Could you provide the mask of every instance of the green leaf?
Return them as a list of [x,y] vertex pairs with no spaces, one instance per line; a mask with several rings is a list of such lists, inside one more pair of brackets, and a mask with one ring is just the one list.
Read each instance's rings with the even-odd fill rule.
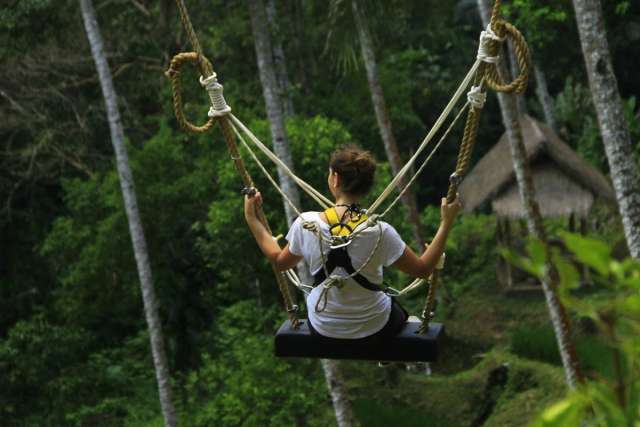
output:
[[579,426],[584,408],[584,402],[576,395],[574,395],[558,402],[548,407],[536,421],[532,425],[532,427],[566,427]]
[[611,249],[607,244],[601,241],[566,232],[560,232],[564,242],[571,252],[575,254],[579,261],[594,269],[599,273],[604,276],[608,275],[610,271]]

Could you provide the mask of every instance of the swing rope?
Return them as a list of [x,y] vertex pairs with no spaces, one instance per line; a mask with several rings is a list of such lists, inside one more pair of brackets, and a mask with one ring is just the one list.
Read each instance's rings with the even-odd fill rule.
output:
[[[516,27],[500,18],[500,0],[495,0],[489,25],[481,34],[476,60],[433,126],[415,152],[367,210],[369,217],[364,227],[360,227],[348,236],[351,240],[368,228],[378,225],[378,220],[386,215],[398,202],[407,190],[415,181],[461,117],[466,110],[467,117],[454,173],[450,177],[447,200],[450,204],[455,200],[458,188],[468,169],[476,139],[480,116],[486,99],[486,88],[499,92],[519,94],[525,90],[528,82],[531,59],[526,41]],[[216,121],[220,122],[226,144],[238,172],[246,187],[252,186],[252,181],[238,152],[234,137],[237,137],[264,174],[301,219],[302,214],[269,173],[243,136],[247,136],[249,141],[287,174],[306,193],[324,209],[334,205],[328,198],[296,175],[234,115],[224,99],[222,85],[218,83],[212,65],[204,55],[183,0],[176,0],[182,23],[194,52],[178,53],[172,60],[166,74],[172,86],[174,108],[177,120],[182,128],[192,133],[204,133],[211,129]],[[180,78],[180,67],[186,63],[197,64],[201,74],[200,82],[208,92],[210,100],[209,119],[202,125],[195,125],[186,119],[183,111]],[[433,149],[407,183],[399,189],[399,193],[380,215],[375,213],[407,174],[444,124],[470,84],[467,100]],[[507,38],[511,39],[520,71],[519,75],[510,82],[501,81],[497,68],[501,46]],[[288,271],[283,275],[273,267],[292,323],[297,326],[296,306],[292,304],[284,275],[305,292],[311,287],[301,283],[294,271]],[[431,319],[440,272],[443,266],[443,258],[432,276],[422,315],[421,333],[427,332]],[[323,257],[322,244],[326,240],[316,224],[303,220],[304,228],[317,234]],[[417,279],[401,291],[390,288],[399,296],[421,286],[425,280]],[[258,217],[271,232],[262,210],[258,207]],[[327,275],[330,279],[328,289],[344,277],[338,278]],[[362,270],[367,262],[357,270]],[[375,249],[369,256],[370,260]]]
[[[492,11],[490,22],[486,30],[481,33],[478,58],[481,62],[475,75],[474,86],[477,93],[485,93],[484,86],[488,87],[497,92],[519,94],[525,91],[528,82],[531,60],[529,48],[524,38],[516,27],[500,19],[500,10],[501,0],[495,0]],[[458,188],[469,167],[471,156],[476,139],[482,107],[474,105],[468,112],[461,145],[456,164],[455,172],[451,175],[447,196],[447,202],[451,203],[456,199]],[[497,65],[502,44],[507,37],[512,40],[520,73],[511,83],[500,82]],[[436,292],[440,282],[441,269],[436,269],[432,275],[429,291],[427,295],[422,313],[422,323],[418,332],[426,333],[433,316]]]
[[[176,0],[182,23],[192,48],[195,52],[180,53],[173,57],[170,67],[165,74],[170,80],[172,88],[174,108],[177,120],[183,129],[196,133],[205,133],[212,127],[215,122],[219,122],[227,149],[237,171],[245,187],[253,187],[253,181],[247,170],[239,153],[231,123],[228,117],[230,111],[222,95],[222,86],[217,81],[212,65],[204,55],[183,0]],[[210,101],[209,120],[203,125],[199,126],[191,124],[185,117],[182,107],[182,98],[180,89],[179,74],[180,67],[186,62],[197,63],[201,76],[201,82],[209,93]],[[298,311],[298,306],[294,304],[289,291],[289,287],[284,275],[272,264],[272,268],[281,293],[290,322],[295,329],[299,326]],[[271,233],[271,229],[261,206],[256,206],[256,214],[258,218],[264,225],[268,232]],[[216,114],[218,108],[222,108],[221,114]]]

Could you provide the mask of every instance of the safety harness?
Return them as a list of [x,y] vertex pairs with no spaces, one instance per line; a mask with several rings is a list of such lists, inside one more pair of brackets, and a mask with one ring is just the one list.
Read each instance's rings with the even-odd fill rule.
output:
[[[314,276],[313,288],[324,282],[327,278],[327,274],[331,274],[336,268],[341,267],[349,274],[354,281],[364,288],[376,292],[385,290],[378,285],[369,281],[367,278],[360,274],[354,274],[356,270],[347,251],[347,246],[350,242],[349,237],[357,227],[368,219],[367,214],[357,205],[354,204],[350,205],[338,205],[330,208],[324,211],[326,217],[329,224],[333,242],[326,257],[324,268],[321,268]],[[344,206],[348,208],[341,218],[337,214],[336,206]]]

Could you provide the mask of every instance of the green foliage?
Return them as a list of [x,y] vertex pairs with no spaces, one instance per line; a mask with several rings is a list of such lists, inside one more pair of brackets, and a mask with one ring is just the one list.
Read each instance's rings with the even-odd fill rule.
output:
[[[561,366],[562,364],[555,334],[552,328],[547,326],[537,327],[519,328],[511,333],[511,351],[519,356]],[[581,368],[590,375],[600,375],[607,378],[613,378],[613,353],[611,347],[596,336],[580,335],[574,339]]]
[[0,415],[3,419],[3,425],[94,425],[99,420],[102,425],[119,425],[122,417],[131,412],[152,418],[158,406],[153,373],[148,369],[151,363],[148,345],[148,337],[145,333],[124,342],[122,347],[96,352],[99,342],[86,330],[75,327],[55,325],[48,322],[40,315],[29,320],[18,322],[9,332],[6,340],[0,343],[0,371],[8,373],[0,378]]
[[554,364],[561,365],[561,362],[553,329],[546,327],[538,328],[519,328],[512,333],[511,340],[511,351],[519,356]]
[[[617,261],[611,257],[609,247],[603,242],[564,232],[562,236],[565,244],[578,261],[592,269],[595,281],[599,288],[599,297],[586,299],[574,296],[570,291],[578,286],[579,276],[573,264],[557,250],[552,251],[552,260],[560,275],[560,295],[567,306],[579,315],[592,319],[596,324],[605,342],[612,350],[611,382],[597,378],[587,381],[575,392],[546,410],[536,422],[535,426],[633,426],[640,418],[640,368],[638,364],[640,349],[637,338],[640,330],[640,263],[632,259]],[[516,258],[517,265],[538,276],[544,269],[535,255],[526,262]]]
[[536,50],[542,49],[545,46],[554,42],[555,30],[566,21],[569,14],[569,7],[566,3],[558,2],[543,4],[529,0],[514,0],[511,2],[505,3],[502,8],[507,19],[526,33],[528,43]]
[[[0,140],[4,141],[0,164],[0,233],[3,245],[0,262],[0,425],[162,425],[148,346],[137,275],[98,81],[75,0],[10,0],[0,8],[0,58],[3,82],[0,88]],[[184,418],[193,410],[202,424],[217,424],[206,411],[208,395],[222,394],[209,408],[233,423],[235,408],[260,409],[244,423],[269,423],[267,412],[284,425],[306,421],[311,427],[332,424],[330,403],[316,365],[271,359],[269,335],[276,326],[270,307],[259,310],[259,326],[245,324],[250,308],[225,309],[253,297],[267,307],[281,305],[270,269],[243,224],[239,181],[217,130],[196,138],[178,131],[164,72],[170,57],[186,45],[172,1],[109,0],[95,3],[116,86],[160,305],[167,347]],[[320,190],[324,190],[328,155],[340,142],[355,141],[374,152],[381,164],[374,194],[384,186],[391,175],[380,139],[363,67],[340,70],[332,54],[343,39],[355,65],[360,57],[348,1],[338,2],[343,12],[328,38],[329,2],[275,2],[296,111],[288,126],[296,171]],[[375,43],[380,79],[402,156],[405,160],[438,114],[475,56],[478,26],[475,0],[466,17],[456,17],[454,2],[397,0],[381,2],[363,2]],[[544,61],[553,93],[563,88],[565,75],[577,76],[559,100],[565,137],[598,166],[607,169],[587,89],[574,83],[584,80],[581,53],[572,19],[561,16],[570,4],[540,5],[519,0],[508,6]],[[192,21],[223,85],[233,111],[265,140],[269,139],[246,2],[188,1]],[[444,291],[445,303],[456,302],[469,287],[492,282],[495,256],[491,219],[473,216],[462,218],[451,236]],[[621,91],[625,97],[638,93],[635,67],[638,14],[634,1],[604,2],[610,44]],[[457,129],[416,185],[419,207],[435,202],[444,191],[456,154]],[[182,74],[184,109],[198,123],[205,117],[207,101],[192,67],[184,67]],[[266,211],[276,234],[287,231],[281,201],[250,161],[247,168],[265,194]],[[503,129],[495,101],[489,103],[482,120],[476,155],[481,155]],[[425,394],[414,407],[433,401],[444,414],[470,386],[463,381],[452,388],[447,377],[440,386],[456,390],[442,398]],[[513,402],[534,409],[551,393],[546,388],[534,395],[514,394]],[[404,208],[400,205],[386,218],[405,236],[411,236]],[[624,105],[634,141],[640,138],[635,99],[631,98]],[[474,307],[467,306],[465,328],[488,310],[474,301]],[[196,378],[189,391],[202,386],[201,396],[186,396],[181,380],[193,374]],[[222,313],[235,319],[244,330],[215,326]],[[438,224],[437,209],[427,209],[423,218],[428,231]],[[470,413],[478,402],[473,398],[464,400],[462,412]],[[276,380],[281,375],[294,396],[287,396]],[[370,397],[371,381],[355,397]],[[468,342],[459,341],[460,353],[471,353]],[[304,195],[302,209],[318,209]],[[220,382],[229,380],[233,392],[226,393]],[[505,305],[503,313],[514,313],[514,305]],[[315,404],[310,408],[299,392]],[[389,412],[406,408],[393,404]],[[495,326],[483,335],[497,334]],[[422,295],[410,303],[422,304]]]
[[556,117],[561,136],[576,148],[577,152],[601,170],[606,170],[606,156],[600,138],[598,124],[592,102],[591,93],[587,87],[570,77],[565,82],[563,90],[557,95],[555,105]]
[[[596,115],[593,106],[591,92],[586,86],[570,77],[565,80],[564,88],[557,96],[555,102],[555,112],[561,136],[575,147],[578,153],[589,161],[600,170],[608,170],[607,160],[601,138]],[[629,126],[631,137],[634,141],[640,139],[640,124],[635,117],[637,106],[636,98],[633,96],[622,102],[626,120]],[[640,161],[640,153],[637,152],[638,157]]]
[[[21,321],[12,327],[4,341],[0,342],[0,369],[4,374],[0,378],[0,416],[10,424],[13,420],[26,419],[32,414],[44,413],[54,410],[53,400],[58,393],[52,384],[68,367],[81,362],[88,348],[93,345],[91,337],[87,331],[77,328],[70,328],[53,325],[39,316],[28,320]],[[33,396],[40,397],[32,400]]]
[[[456,221],[449,235],[447,242],[445,267],[443,279],[446,284],[443,290],[451,298],[456,299],[462,293],[470,288],[493,282],[495,278],[495,263],[497,262],[495,218],[491,216],[478,214],[462,214]],[[424,209],[422,217],[427,236],[433,236],[437,230],[440,222],[440,206],[431,206]]]
[[363,427],[384,427],[395,424],[399,424],[405,427],[453,427],[454,425],[449,422],[439,419],[427,413],[408,407],[404,407],[397,405],[392,405],[387,402],[381,402],[362,399],[356,400],[353,404],[354,412],[358,420]]
[[[214,196],[212,158],[213,154],[196,145],[186,146],[176,142],[172,130],[162,125],[160,132],[140,148],[129,146],[131,165],[137,186],[138,202],[150,252],[157,293],[164,311],[164,318],[170,318],[165,331],[169,333],[169,348],[173,350],[178,366],[193,364],[197,359],[193,349],[199,339],[198,331],[210,316],[206,307],[208,298],[212,298],[211,290],[212,274],[205,269],[203,257],[192,249],[198,236],[192,225],[206,213],[207,204]],[[57,317],[90,329],[107,343],[137,331],[142,325],[139,283],[117,173],[112,170],[86,180],[76,179],[63,181],[67,215],[56,219],[48,236],[41,248],[41,253],[47,257],[60,282],[53,301]]]
[[323,388],[322,374],[316,361],[308,360],[278,360],[274,358],[271,333],[264,335],[264,328],[270,332],[275,328],[279,317],[277,309],[261,309],[252,301],[243,301],[228,307],[217,322],[214,338],[218,347],[225,350],[216,356],[205,354],[201,368],[189,374],[185,388],[186,407],[182,422],[190,426],[277,426],[290,425],[311,420],[318,415],[320,404],[326,397]]

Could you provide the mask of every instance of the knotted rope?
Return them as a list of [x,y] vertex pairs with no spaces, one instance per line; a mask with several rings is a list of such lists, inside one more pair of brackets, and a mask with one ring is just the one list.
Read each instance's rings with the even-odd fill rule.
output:
[[[500,0],[495,0],[489,26],[481,33],[476,61],[434,125],[411,158],[396,175],[381,194],[367,210],[371,218],[381,218],[393,207],[411,185],[451,130],[468,105],[468,113],[455,171],[451,176],[447,197],[448,202],[454,201],[459,186],[468,168],[478,129],[480,113],[486,100],[486,88],[508,93],[522,93],[527,85],[531,60],[529,50],[524,38],[517,28],[499,18]],[[256,161],[256,156],[241,136],[239,130],[249,137],[250,141],[263,152],[275,163],[282,167],[282,162],[236,118],[230,114],[231,108],[227,105],[223,95],[223,87],[217,80],[211,64],[203,54],[183,0],[176,0],[182,22],[194,52],[180,53],[173,58],[166,74],[172,85],[174,107],[179,125],[190,132],[203,133],[209,130],[216,121],[220,121],[225,141],[235,165],[246,187],[252,186],[252,181],[238,152],[234,137],[237,135]],[[207,90],[210,101],[209,118],[205,124],[198,126],[191,123],[184,117],[180,81],[180,68],[185,62],[196,63],[201,73],[200,82]],[[467,101],[436,146],[414,175],[401,190],[399,195],[382,214],[376,216],[375,211],[397,186],[441,127],[464,92],[472,81],[472,86],[467,95]],[[496,65],[500,59],[499,52],[506,37],[512,40],[520,73],[513,81],[506,83],[500,80]],[[319,192],[294,174],[284,166],[284,171],[306,192],[323,207],[333,204]],[[274,267],[290,318],[297,325],[296,308],[292,303],[283,277]],[[431,281],[431,287],[424,308],[433,307],[433,300],[438,279],[436,270]],[[284,194],[258,160],[261,170],[269,177],[272,184]],[[320,234],[318,228],[305,221],[304,227]],[[422,330],[427,331],[430,316],[424,316]],[[269,230],[264,214],[260,208],[258,217]],[[376,220],[370,220],[360,232],[376,224]],[[412,289],[424,282],[416,279],[408,288]],[[285,197],[287,201],[300,216],[299,210]],[[296,274],[288,273],[289,278],[296,278]]]
[[[208,59],[203,55],[201,47],[183,0],[176,0],[182,23],[194,52],[180,53],[173,57],[169,68],[165,74],[170,79],[173,95],[174,108],[178,122],[182,128],[194,133],[203,133],[208,131],[216,121],[219,121],[226,145],[235,167],[245,187],[253,187],[253,181],[247,171],[236,145],[234,131],[228,116],[231,110],[224,99],[222,85],[218,82],[212,66]],[[181,66],[187,62],[197,64],[201,75],[200,82],[209,94],[210,106],[208,114],[209,118],[204,125],[198,126],[191,123],[185,118],[182,106],[182,97],[179,77]],[[285,307],[293,327],[297,328],[299,324],[298,315],[298,306],[293,304],[288,285],[283,274],[272,264],[272,268],[284,301]],[[256,212],[258,219],[262,222],[269,233],[271,232],[268,222],[262,208],[258,205]]]
[[[531,60],[529,49],[525,39],[516,27],[498,18],[501,0],[495,0],[489,26],[481,34],[477,58],[482,62],[477,70],[472,91],[468,96],[473,108],[469,110],[454,173],[450,176],[450,182],[447,194],[447,200],[450,204],[455,200],[459,186],[468,169],[473,149],[476,139],[480,116],[486,96],[484,86],[499,92],[519,94],[525,90],[528,82]],[[511,39],[520,71],[519,75],[511,82],[506,83],[499,80],[497,64],[502,44],[506,38]],[[440,279],[440,273],[437,269],[432,276],[430,288],[423,311],[423,318],[420,330],[424,334],[428,329],[429,323],[432,317],[431,312],[435,302],[435,295]]]

